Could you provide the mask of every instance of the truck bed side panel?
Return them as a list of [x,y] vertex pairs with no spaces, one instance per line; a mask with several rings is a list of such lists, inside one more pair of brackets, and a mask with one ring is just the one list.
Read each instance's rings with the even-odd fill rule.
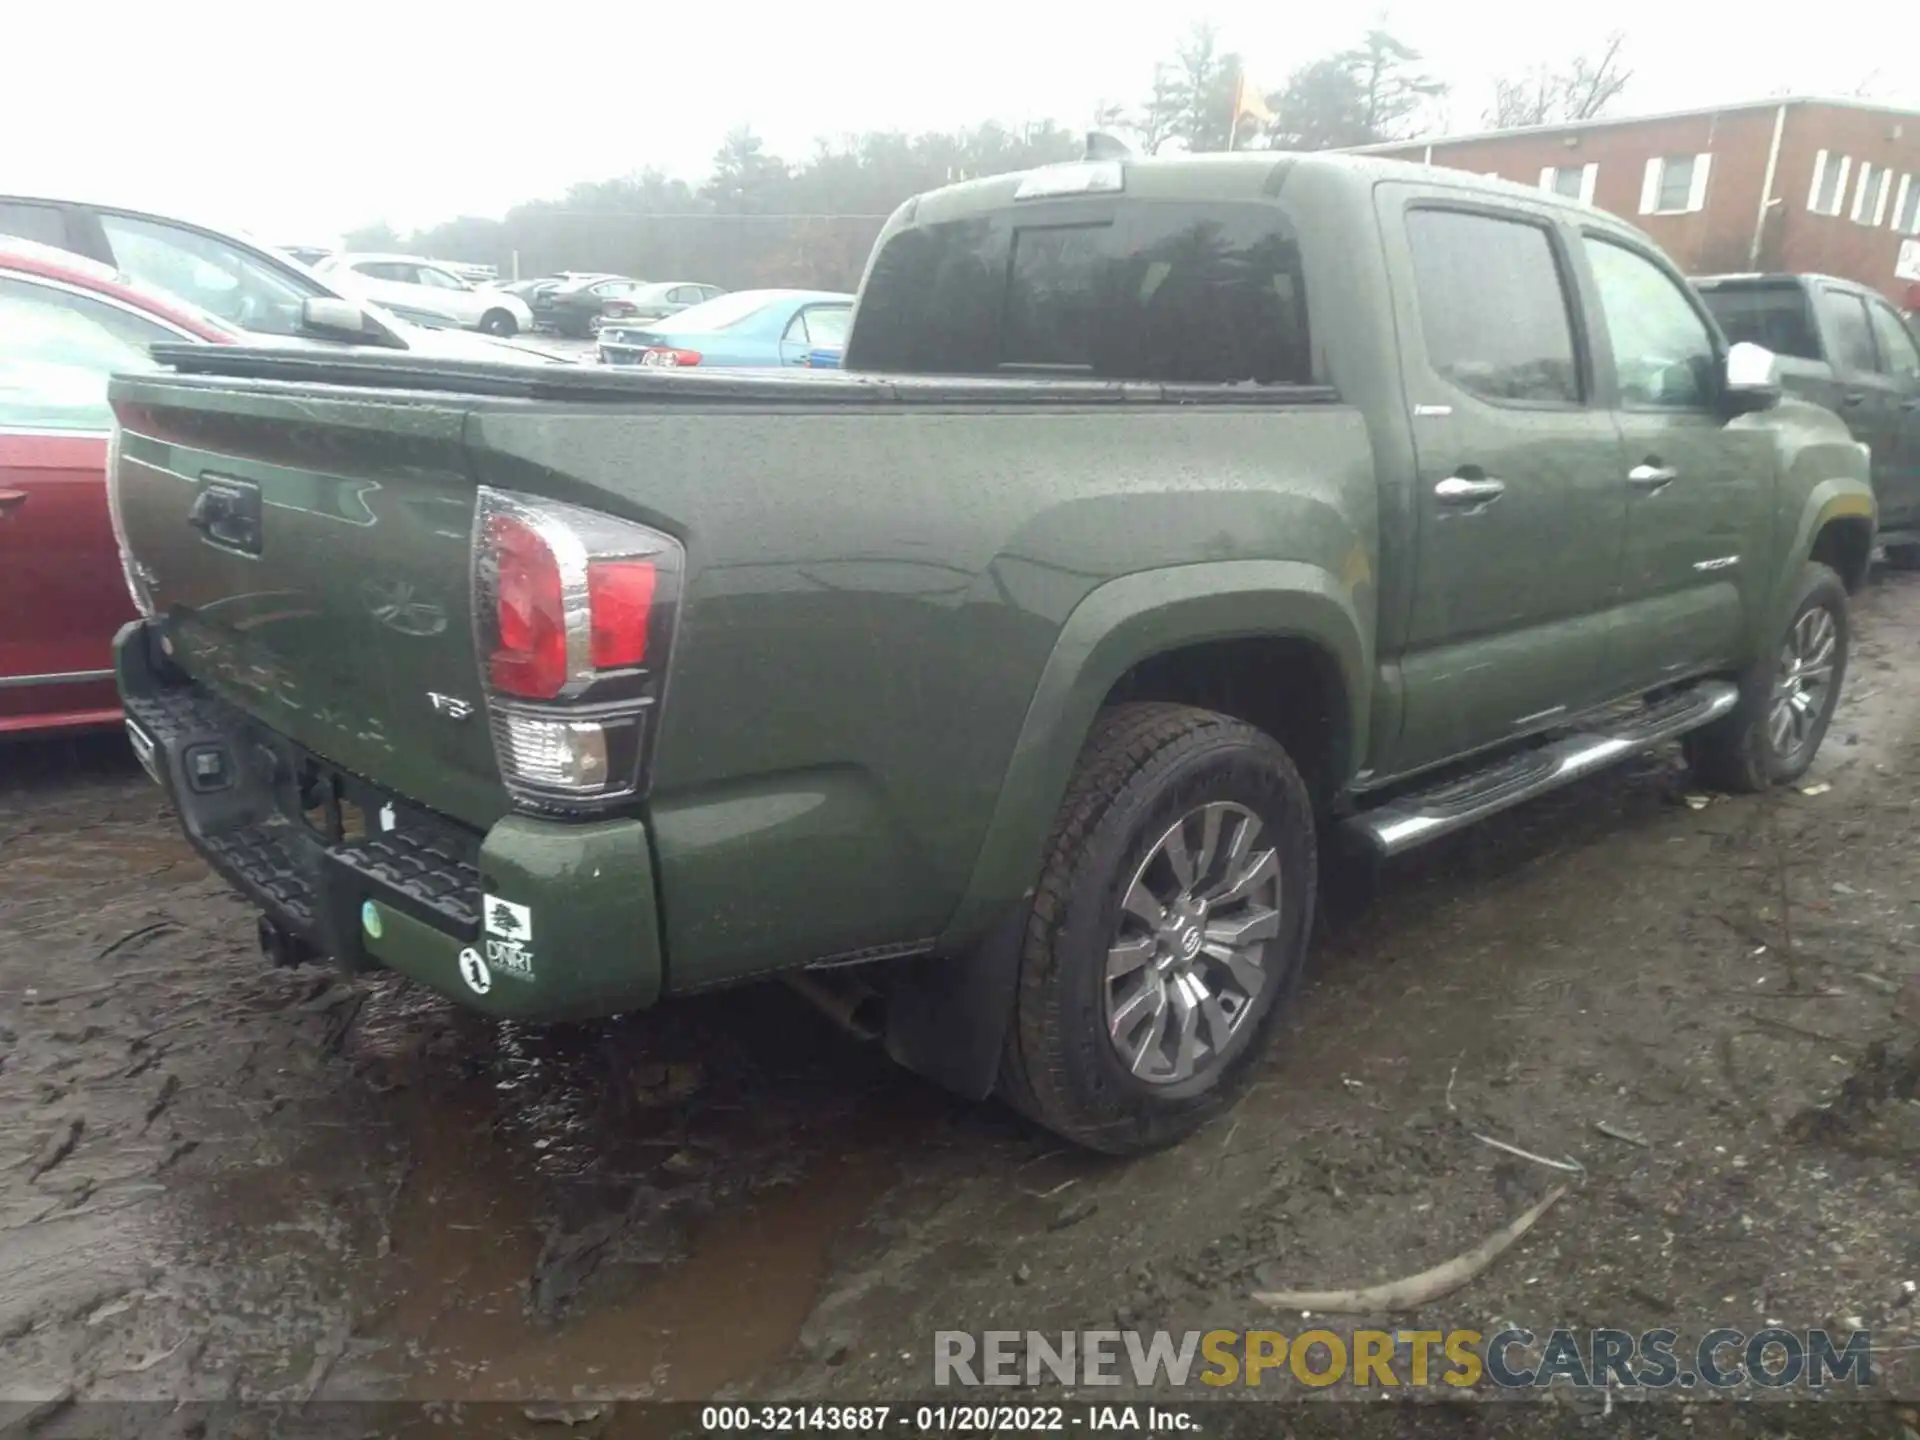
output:
[[616,510],[682,537],[688,578],[655,757],[652,801],[672,988],[721,982],[809,957],[832,958],[929,939],[941,931],[966,887],[1028,707],[1067,618],[1093,588],[1119,575],[1238,559],[1299,559],[1337,572],[1371,634],[1374,478],[1367,431],[1357,411],[1334,404],[1137,405],[1057,408],[899,405],[794,410],[731,408],[602,409],[480,402],[469,435],[480,481]]

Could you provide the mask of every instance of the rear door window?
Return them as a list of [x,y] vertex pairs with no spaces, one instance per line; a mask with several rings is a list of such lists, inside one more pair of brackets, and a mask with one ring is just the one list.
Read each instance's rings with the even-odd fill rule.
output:
[[1920,379],[1920,352],[1906,323],[1885,303],[1876,300],[1868,302],[1871,321],[1878,343],[1882,371],[1909,384]]
[[1177,383],[1313,383],[1307,307],[1299,247],[1282,212],[1260,205],[1190,206],[1142,202],[1103,207],[1077,223],[1049,223],[1043,212],[1006,212],[901,231],[888,240],[873,265],[849,348],[850,368],[929,374],[1037,373]]
[[1433,208],[1414,208],[1405,217],[1427,358],[1434,371],[1469,394],[1497,403],[1576,405],[1581,400],[1580,379],[1565,286],[1547,226],[1521,218]]
[[1820,291],[1820,306],[1833,351],[1830,361],[1837,369],[1871,374],[1878,369],[1878,358],[1865,304],[1861,296],[1823,286]]

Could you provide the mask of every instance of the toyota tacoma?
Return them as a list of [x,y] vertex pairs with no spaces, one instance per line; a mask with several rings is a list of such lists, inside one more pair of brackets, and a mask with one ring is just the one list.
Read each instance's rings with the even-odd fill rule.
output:
[[1232,1102],[1261,1064],[1307,950],[1320,857],[1337,845],[1388,857],[1677,736],[1705,783],[1751,791],[1801,775],[1821,744],[1844,679],[1850,590],[1865,574],[1876,522],[1866,453],[1829,411],[1783,396],[1768,352],[1727,342],[1696,294],[1644,235],[1593,208],[1463,173],[1348,156],[1246,155],[1084,161],[957,185],[910,200],[884,226],[865,273],[842,370],[765,374],[485,366],[391,351],[161,350],[171,370],[115,380],[114,518],[141,618],[120,634],[116,660],[133,740],[209,862],[258,905],[272,954],[395,970],[484,1013],[528,1019],[604,1016],[786,971],[880,1036],[895,1059],[967,1095],[997,1094],[1069,1139],[1118,1153],[1174,1142]]

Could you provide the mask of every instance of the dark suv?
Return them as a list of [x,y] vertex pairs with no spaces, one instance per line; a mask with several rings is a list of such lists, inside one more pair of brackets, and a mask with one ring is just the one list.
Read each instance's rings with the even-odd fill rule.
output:
[[1920,565],[1920,347],[1907,320],[1877,291],[1852,281],[1820,275],[1757,274],[1700,278],[1695,284],[1730,342],[1747,341],[1764,346],[1779,358],[1782,385],[1789,392],[1835,411],[1856,439],[1870,446],[1872,480],[1879,512],[1880,537],[1890,561]]

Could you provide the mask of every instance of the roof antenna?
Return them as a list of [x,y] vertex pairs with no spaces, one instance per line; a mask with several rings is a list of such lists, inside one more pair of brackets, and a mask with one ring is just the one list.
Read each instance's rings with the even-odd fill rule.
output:
[[1132,155],[1131,149],[1120,139],[1108,133],[1095,130],[1087,133],[1083,158],[1090,161],[1126,158]]

